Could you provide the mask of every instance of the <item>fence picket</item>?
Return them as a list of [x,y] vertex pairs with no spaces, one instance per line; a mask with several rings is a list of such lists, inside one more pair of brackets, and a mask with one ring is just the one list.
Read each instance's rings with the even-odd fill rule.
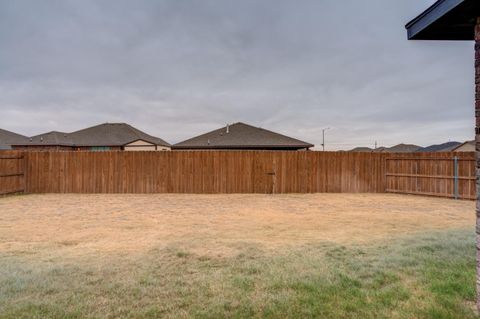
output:
[[[40,152],[0,151],[0,194],[12,191],[25,191],[29,193],[235,193],[314,193],[322,192],[341,193],[397,193],[431,195],[454,198],[456,189],[459,198],[475,199],[475,153],[419,153],[397,154],[374,153],[320,152],[221,151],[126,152]],[[453,164],[454,155],[458,158],[456,169]],[[454,178],[455,170],[458,175],[457,185]]]

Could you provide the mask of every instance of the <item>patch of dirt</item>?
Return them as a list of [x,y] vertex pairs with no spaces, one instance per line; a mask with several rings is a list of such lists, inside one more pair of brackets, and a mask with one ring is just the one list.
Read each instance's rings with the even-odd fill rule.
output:
[[174,247],[180,252],[191,252],[207,256],[226,256],[238,251],[238,246],[253,245],[268,249],[286,248],[313,242],[329,242],[339,244],[358,244],[391,239],[395,236],[424,231],[473,227],[475,222],[475,203],[471,201],[456,201],[448,199],[388,194],[339,194],[233,195],[208,195],[156,194],[149,195],[101,194],[49,194],[45,195],[12,196],[0,198],[0,253],[17,254],[28,252],[48,252],[48,256],[58,254],[72,257],[91,256],[102,254],[120,254],[145,253],[152,249]]

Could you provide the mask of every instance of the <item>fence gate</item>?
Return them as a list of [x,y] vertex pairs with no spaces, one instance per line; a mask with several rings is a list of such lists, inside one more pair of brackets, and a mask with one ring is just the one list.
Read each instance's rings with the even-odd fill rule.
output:
[[0,195],[24,192],[25,190],[25,160],[23,154],[19,152],[1,151],[0,154]]
[[476,199],[476,193],[475,160],[471,158],[465,158],[453,156],[447,157],[394,157],[386,158],[386,192],[393,193],[426,195],[461,199]]

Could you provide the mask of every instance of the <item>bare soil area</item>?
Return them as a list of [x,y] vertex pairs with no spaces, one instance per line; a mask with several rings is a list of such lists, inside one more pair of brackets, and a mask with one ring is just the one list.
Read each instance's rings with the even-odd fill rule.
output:
[[75,257],[110,254],[130,255],[143,254],[153,249],[172,247],[180,252],[183,246],[188,251],[207,256],[229,256],[237,252],[237,247],[248,245],[260,246],[265,250],[273,250],[315,242],[324,242],[336,244],[363,244],[390,239],[395,236],[428,231],[473,227],[475,221],[474,202],[424,197],[387,194],[363,194],[247,195],[137,195],[98,194],[93,195],[73,194],[48,194],[5,197],[0,199],[0,252],[9,255],[36,253],[43,251],[64,256]]

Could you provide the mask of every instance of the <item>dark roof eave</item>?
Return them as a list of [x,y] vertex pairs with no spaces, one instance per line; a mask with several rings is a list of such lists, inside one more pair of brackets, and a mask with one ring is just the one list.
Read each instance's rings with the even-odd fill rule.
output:
[[426,10],[406,25],[409,40],[474,40],[474,26],[476,18],[480,15],[480,7],[476,0],[439,0]]
[[126,146],[134,142],[139,141],[144,141],[153,145],[159,146],[170,147],[172,147],[171,146],[167,144],[167,145],[157,143],[153,143],[142,139],[136,139],[134,140],[124,144],[104,144],[100,143],[96,144],[95,143],[83,144],[79,144],[57,143],[37,143],[33,142],[25,143],[13,143],[9,145],[16,146],[53,146],[74,147],[121,147]]
[[63,143],[12,143],[9,145],[16,146],[53,146],[72,147],[77,146],[75,145]]

